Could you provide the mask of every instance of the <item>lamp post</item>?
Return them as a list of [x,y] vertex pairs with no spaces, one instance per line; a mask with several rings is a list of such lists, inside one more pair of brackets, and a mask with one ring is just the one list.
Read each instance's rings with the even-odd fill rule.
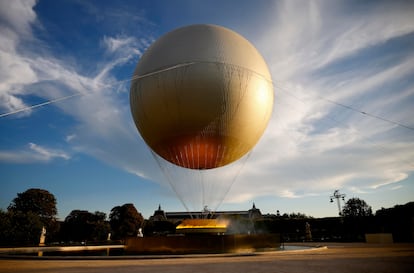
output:
[[340,190],[335,190],[333,195],[331,196],[330,197],[330,201],[331,203],[335,201],[332,199],[336,199],[337,204],[339,213],[339,216],[342,216],[342,212],[341,208],[340,199],[342,199],[342,201],[345,201],[345,196],[347,195],[343,194],[342,194],[338,191]]

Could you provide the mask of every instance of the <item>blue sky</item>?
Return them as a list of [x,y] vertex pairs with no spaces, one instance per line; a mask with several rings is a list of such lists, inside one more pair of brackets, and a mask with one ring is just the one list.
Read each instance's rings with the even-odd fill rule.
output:
[[[0,113],[7,114],[26,107],[76,94],[80,95],[32,109],[2,116],[0,120],[0,207],[6,209],[16,194],[31,188],[45,188],[57,197],[59,217],[63,219],[72,209],[109,212],[115,206],[131,202],[147,218],[160,204],[167,211],[184,210],[184,206],[169,185],[155,160],[135,129],[129,109],[129,80],[140,57],[148,46],[160,36],[178,27],[199,23],[217,24],[232,29],[250,40],[262,54],[271,71],[275,93],[275,109],[267,130],[250,155],[235,167],[207,174],[226,181],[214,185],[214,191],[226,196],[218,210],[248,210],[254,202],[265,213],[302,212],[316,217],[337,216],[337,205],[329,203],[329,197],[337,188],[348,197],[363,198],[374,210],[414,201],[414,27],[413,1],[118,1],[41,1],[0,0]],[[188,189],[195,185],[188,176],[175,183]],[[242,168],[233,182],[234,168]]]

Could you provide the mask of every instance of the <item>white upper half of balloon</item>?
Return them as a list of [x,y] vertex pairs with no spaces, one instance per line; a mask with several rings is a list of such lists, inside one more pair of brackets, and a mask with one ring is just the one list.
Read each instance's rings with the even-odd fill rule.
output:
[[191,25],[174,30],[162,36],[150,46],[141,58],[135,70],[134,75],[139,76],[154,72],[181,64],[196,62],[213,62],[222,63],[235,66],[249,70],[262,76],[271,83],[271,77],[267,66],[262,56],[252,44],[242,36],[231,30],[220,26],[212,25],[203,25]]

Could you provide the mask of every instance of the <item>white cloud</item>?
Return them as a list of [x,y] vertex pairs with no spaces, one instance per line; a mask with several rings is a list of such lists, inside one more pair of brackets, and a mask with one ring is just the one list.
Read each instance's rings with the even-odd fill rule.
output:
[[35,83],[37,79],[25,57],[17,52],[17,47],[23,38],[28,39],[32,38],[30,25],[35,22],[36,18],[33,8],[35,1],[18,1],[4,1],[0,2],[0,18],[3,18],[0,22],[0,99],[0,109],[6,112],[14,111],[22,108],[26,106],[22,99],[18,97],[24,92],[23,87],[28,84]]
[[[0,64],[0,106],[7,111],[12,111],[28,106],[21,96],[28,94],[37,96],[47,101],[73,94],[80,93],[84,95],[61,103],[54,104],[77,122],[70,135],[66,137],[66,141],[71,144],[74,151],[91,155],[103,161],[134,173],[145,175],[142,169],[147,163],[138,166],[138,162],[148,162],[152,160],[151,156],[144,143],[140,142],[136,130],[133,125],[128,106],[123,104],[123,100],[113,91],[121,85],[111,73],[114,68],[132,61],[140,56],[142,48],[147,47],[149,42],[146,38],[138,39],[124,36],[115,38],[108,37],[104,38],[104,42],[108,47],[110,55],[106,56],[102,62],[98,64],[99,70],[93,76],[81,74],[78,68],[71,63],[65,62],[65,55],[60,59],[44,52],[40,55],[34,50],[25,49],[23,41],[18,38],[22,31],[31,33],[31,25],[36,18],[35,14],[25,17],[26,13],[22,11],[19,16],[20,24],[15,17],[4,17],[13,27],[7,27],[8,36],[2,38],[10,46],[1,48],[2,60]],[[4,151],[0,153],[2,161],[20,162],[49,161],[55,158],[69,159],[68,155],[62,152],[45,148],[31,143],[30,150]],[[34,3],[21,1],[21,10],[32,10]],[[31,111],[27,111],[24,115],[29,115]]]
[[0,17],[6,25],[5,27],[11,29],[19,35],[27,35],[31,36],[31,28],[30,24],[36,20],[36,15],[32,8],[36,5],[36,0],[16,0],[12,1],[0,1]]
[[61,159],[68,160],[72,157],[68,153],[62,150],[45,147],[34,143],[28,143],[27,148],[16,150],[0,151],[0,162],[25,163],[36,163],[49,162],[56,159]]
[[69,134],[71,135],[67,135],[65,139],[67,142],[71,142],[73,140],[77,137],[76,134]]
[[[392,120],[412,121],[413,109],[409,104],[414,102],[413,84],[400,88],[399,83],[413,77],[414,51],[405,52],[405,58],[394,58],[392,63],[389,59],[402,53],[397,46],[384,48],[386,42],[397,43],[396,39],[414,32],[414,22],[411,17],[410,8],[386,3],[361,12],[349,13],[343,11],[344,6],[338,7],[337,3],[323,4],[319,1],[282,1],[277,3],[267,28],[256,40],[260,42],[259,47],[264,49],[265,58],[269,63],[275,84],[276,96],[274,115],[263,138],[254,150],[242,174],[228,197],[228,201],[239,200],[234,196],[241,196],[247,191],[254,196],[275,196],[293,198],[304,192],[312,192],[322,194],[338,188],[356,192],[364,192],[402,181],[414,171],[413,160],[414,138],[412,132],[388,122],[364,115],[334,102]],[[348,70],[349,63],[357,61],[362,63]]]
[[[265,196],[292,198],[321,194],[340,188],[357,193],[368,192],[387,185],[394,185],[413,173],[414,144],[412,132],[397,126],[362,114],[336,104],[330,100],[397,121],[412,122],[413,84],[408,79],[413,76],[414,51],[406,52],[403,57],[393,58],[403,53],[391,46],[387,49],[379,48],[386,43],[396,43],[395,39],[414,32],[414,22],[411,18],[410,7],[401,7],[388,2],[363,11],[344,12],[347,3],[311,1],[279,1],[272,13],[272,19],[265,23],[255,42],[263,52],[272,72],[276,94],[274,115],[264,136],[245,163],[234,185],[233,177],[241,166],[220,170],[211,176],[214,191],[224,193],[233,185],[225,202],[242,202]],[[156,181],[162,181],[162,175],[148,148],[138,134],[131,118],[128,103],[114,91],[121,84],[114,75],[114,69],[131,62],[140,56],[151,40],[121,36],[104,36],[101,43],[105,48],[104,61],[97,64],[98,70],[92,75],[82,74],[78,68],[50,55],[25,54],[17,50],[20,32],[30,32],[30,26],[36,19],[35,14],[22,12],[20,18],[9,18],[11,27],[2,27],[0,38],[0,107],[9,111],[26,106],[20,95],[30,93],[48,100],[79,92],[84,96],[55,105],[77,122],[66,138],[73,152],[85,153],[136,175]],[[55,159],[69,159],[70,155],[65,152],[31,144],[29,149],[0,152],[0,160],[16,162],[49,161]],[[183,183],[179,190],[185,192],[190,185]],[[32,11],[33,3],[22,9]],[[380,53],[370,52],[373,48],[382,49]],[[191,182],[192,176],[184,179]]]
[[105,78],[110,77],[110,73],[113,68],[129,62],[136,59],[136,57],[140,57],[142,54],[141,50],[145,49],[149,45],[149,41],[145,39],[137,39],[134,37],[119,36],[115,37],[111,37],[105,36],[102,41],[102,43],[111,57],[110,61],[106,62],[99,73],[95,78],[95,82],[101,82]]
[[403,187],[401,186],[403,185],[398,185],[393,187],[392,186],[391,190],[397,190]]
[[34,143],[29,143],[29,148],[33,151],[35,152],[35,157],[40,159],[44,161],[48,161],[54,158],[61,158],[66,160],[70,159],[70,156],[66,153],[62,151],[53,149],[49,149],[38,145]]
[[358,6],[349,6],[345,3],[317,1],[308,1],[304,3],[300,1],[277,1],[267,25],[269,30],[263,33],[258,39],[261,48],[265,49],[264,53],[278,81],[285,81],[292,77],[304,77],[308,73],[336,61],[346,58],[359,51],[385,42],[393,38],[411,33],[414,28],[414,22],[412,18],[413,3],[392,3],[386,1],[358,10]]
[[109,37],[105,36],[103,39],[103,42],[109,52],[113,53],[119,50],[122,50],[126,48],[135,52],[136,53],[140,53],[138,52],[140,51],[135,48],[131,48],[131,44],[136,44],[136,39],[132,37]]

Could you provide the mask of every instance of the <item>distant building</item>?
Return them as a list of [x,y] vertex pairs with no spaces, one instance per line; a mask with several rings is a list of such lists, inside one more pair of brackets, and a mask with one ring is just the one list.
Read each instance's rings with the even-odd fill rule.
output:
[[148,219],[151,221],[168,221],[173,223],[177,223],[182,221],[186,219],[206,219],[229,218],[239,218],[251,220],[257,220],[263,218],[260,209],[256,208],[254,202],[252,208],[248,210],[234,211],[217,211],[213,212],[206,209],[202,211],[188,212],[184,211],[180,212],[166,212],[161,209],[161,205],[159,205],[158,209],[154,211],[154,214]]
[[167,220],[166,215],[166,213],[161,209],[161,205],[159,205],[158,210],[155,210],[153,216],[151,216],[149,220],[154,221],[165,221]]

